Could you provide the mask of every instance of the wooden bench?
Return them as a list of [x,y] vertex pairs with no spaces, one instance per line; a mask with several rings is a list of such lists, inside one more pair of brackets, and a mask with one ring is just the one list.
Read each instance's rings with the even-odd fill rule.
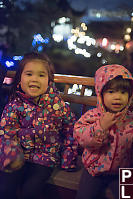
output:
[[[80,112],[80,116],[84,113],[86,112],[86,108],[89,107],[96,106],[96,96],[85,96],[85,89],[88,87],[94,87],[94,78],[92,77],[85,77],[81,76],[67,75],[55,74],[54,77],[54,81],[57,85],[58,88],[58,84],[63,84],[63,90],[61,93],[61,95],[64,101],[66,102],[78,104],[82,105]],[[59,169],[55,169],[52,176],[51,177],[48,182],[50,184],[58,187],[63,188],[63,194],[61,198],[62,199],[68,198],[66,190],[77,191],[79,183],[80,178],[82,173],[83,167],[81,160],[81,156],[79,154],[78,161],[78,170],[75,172],[67,172]],[[81,85],[80,94],[81,95],[72,94],[74,93],[69,94],[68,92],[70,87],[72,87],[74,84]],[[13,71],[8,71],[7,73],[7,77],[13,77],[15,72]],[[109,199],[113,199],[111,195],[110,190],[107,190]],[[72,191],[69,196],[69,199],[74,199],[76,195],[72,195]]]

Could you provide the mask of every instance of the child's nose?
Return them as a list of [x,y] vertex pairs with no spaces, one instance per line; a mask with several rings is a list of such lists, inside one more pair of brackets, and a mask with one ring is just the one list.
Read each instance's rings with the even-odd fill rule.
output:
[[117,92],[115,96],[116,99],[120,99],[121,97],[121,92]]
[[38,81],[38,79],[39,79],[37,75],[33,75],[35,76],[32,76],[32,81]]

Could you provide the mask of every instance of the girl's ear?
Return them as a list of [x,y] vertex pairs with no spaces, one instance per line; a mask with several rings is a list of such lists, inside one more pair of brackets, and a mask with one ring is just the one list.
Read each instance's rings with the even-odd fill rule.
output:
[[17,89],[21,88],[20,87],[20,81],[17,86]]
[[17,85],[17,90],[23,90],[21,89],[21,85],[20,81]]

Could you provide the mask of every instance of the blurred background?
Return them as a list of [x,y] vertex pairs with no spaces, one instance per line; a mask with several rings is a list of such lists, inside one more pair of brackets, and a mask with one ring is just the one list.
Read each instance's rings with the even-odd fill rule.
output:
[[[31,51],[46,52],[54,63],[56,73],[63,74],[85,76],[94,77],[95,72],[100,66],[108,64],[121,64],[128,68],[133,75],[133,0],[0,0],[0,97],[0,117],[4,107],[8,100],[11,84],[12,86],[12,78],[5,77],[7,71],[16,71],[18,61],[21,60],[24,54]],[[80,105],[71,104],[73,109],[78,119],[81,114]],[[77,94],[82,87],[75,85],[69,89],[69,93]],[[95,94],[93,88],[86,88],[85,95],[90,96]],[[71,192],[69,198],[73,197]],[[64,193],[62,198],[65,198]]]
[[90,76],[94,76],[95,71],[102,65],[115,63],[125,65],[133,74],[133,1],[129,0],[54,0],[0,0],[0,63],[9,70],[16,70],[18,60],[22,59],[24,53],[32,51],[46,52],[52,60],[55,66],[56,73],[65,74]]

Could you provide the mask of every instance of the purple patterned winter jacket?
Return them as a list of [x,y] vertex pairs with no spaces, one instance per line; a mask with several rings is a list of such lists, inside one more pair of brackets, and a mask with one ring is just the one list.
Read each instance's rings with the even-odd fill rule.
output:
[[0,129],[0,170],[3,170],[20,155],[24,155],[24,160],[51,167],[58,165],[61,165],[61,167],[66,169],[75,167],[77,154],[77,143],[73,137],[73,128],[75,121],[75,116],[70,110],[69,106],[63,101],[53,83],[48,89],[46,94],[41,96],[38,104],[35,104],[32,99],[27,96],[23,93],[17,91],[17,97],[12,101],[6,105],[1,118]]

